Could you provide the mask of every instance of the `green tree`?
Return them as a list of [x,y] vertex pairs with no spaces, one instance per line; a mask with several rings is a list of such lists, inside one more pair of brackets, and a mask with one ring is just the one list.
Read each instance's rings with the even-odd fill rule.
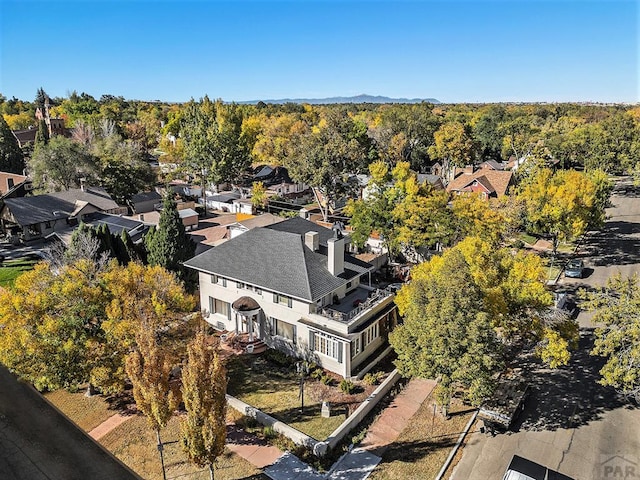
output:
[[188,346],[188,360],[186,365],[182,370],[182,398],[185,406],[186,416],[181,422],[182,446],[190,461],[201,467],[208,467],[211,480],[214,480],[214,465],[217,458],[223,453],[226,436],[226,391],[227,383],[226,370],[216,350],[207,344],[207,338],[203,331],[199,331]]
[[390,334],[390,342],[398,356],[395,363],[401,373],[406,376],[438,379],[438,399],[445,410],[456,387],[465,387],[468,399],[476,406],[491,393],[494,386],[494,374],[501,369],[500,345],[488,313],[483,310],[483,296],[479,287],[473,282],[468,264],[460,252],[453,250],[443,256],[430,261],[440,265],[433,269],[430,275],[414,279],[407,286],[403,287],[405,298],[411,300],[402,305],[401,312],[405,321]]
[[353,193],[355,186],[350,177],[350,173],[357,173],[358,165],[364,164],[369,152],[366,144],[361,141],[361,132],[352,118],[339,112],[328,111],[310,133],[300,135],[295,141],[295,153],[285,164],[291,176],[296,180],[311,186],[325,222],[328,221],[329,214],[339,200]]
[[16,138],[11,131],[7,123],[2,115],[0,115],[0,171],[12,173],[17,173],[21,174],[24,170],[25,166],[23,154],[20,148]]
[[[380,161],[370,164],[369,169],[371,179],[367,188],[367,198],[349,201],[345,210],[350,217],[350,225],[353,229],[351,238],[358,247],[362,248],[372,234],[378,234],[392,259],[398,253],[397,234],[397,227],[393,213],[393,209],[402,196],[398,186],[391,183],[392,179],[387,163]],[[399,162],[398,170],[409,167],[408,162]]]
[[34,143],[34,149],[37,149],[46,146],[49,140],[49,133],[48,128],[44,119],[41,119],[39,122]]
[[600,326],[595,331],[596,338],[594,348],[591,353],[606,358],[606,363],[600,371],[602,377],[600,381],[602,385],[612,386],[625,395],[632,396],[640,403],[640,277],[636,274],[630,277],[623,277],[619,273],[608,280],[606,286],[592,292],[583,291],[582,295],[585,299],[584,308],[594,312],[592,321]]
[[162,464],[163,476],[166,480],[163,452],[163,445],[160,432],[167,424],[178,404],[178,399],[171,387],[170,380],[171,371],[173,366],[165,350],[157,342],[155,329],[150,325],[143,325],[136,335],[136,347],[126,358],[126,372],[133,385],[133,393],[137,409],[145,415],[149,424],[156,434],[158,449]]
[[146,191],[151,188],[155,180],[154,175],[148,163],[144,161],[143,152],[135,145],[124,142],[118,135],[97,142],[93,149],[94,154],[99,159],[100,167],[99,175],[103,186],[116,202],[122,205],[126,205],[133,195],[142,191]]
[[145,243],[148,253],[147,261],[151,265],[159,265],[178,275],[190,288],[194,288],[195,280],[193,273],[182,266],[183,262],[193,257],[195,253],[195,244],[187,234],[177,209],[177,205],[170,193],[164,197],[162,210],[157,228],[151,229],[145,237]]
[[79,144],[63,136],[54,136],[47,145],[35,150],[33,155],[29,162],[29,169],[38,188],[45,191],[69,190],[80,186],[80,179],[94,176],[97,170],[95,159]]
[[187,104],[181,119],[180,131],[184,144],[184,153],[185,159],[183,168],[193,175],[201,178],[203,202],[206,188],[210,182],[215,185],[224,182],[237,183],[241,173],[250,165],[251,160],[247,145],[242,139],[243,110],[236,104],[224,104],[219,100],[212,103],[206,95],[199,103],[192,101]]

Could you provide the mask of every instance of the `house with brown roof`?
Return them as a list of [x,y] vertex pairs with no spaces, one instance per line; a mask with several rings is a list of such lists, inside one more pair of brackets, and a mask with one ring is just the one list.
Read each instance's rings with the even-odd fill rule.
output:
[[461,173],[454,178],[447,186],[446,190],[455,194],[470,193],[478,193],[484,198],[499,198],[507,194],[509,186],[511,186],[513,179],[513,173],[510,171],[493,170],[488,168],[484,168],[470,173]]

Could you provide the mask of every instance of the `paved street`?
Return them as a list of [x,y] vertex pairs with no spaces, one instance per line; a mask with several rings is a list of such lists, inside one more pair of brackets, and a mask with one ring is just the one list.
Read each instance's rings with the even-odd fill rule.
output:
[[[452,478],[456,480],[501,480],[513,455],[517,454],[578,480],[598,480],[608,478],[640,478],[640,409],[632,408],[618,398],[613,389],[597,385],[602,359],[588,355],[593,343],[593,326],[588,313],[580,311],[578,318],[581,328],[580,346],[568,366],[553,371],[544,368],[537,359],[531,358],[525,366],[532,384],[532,394],[522,415],[516,425],[518,432],[491,437],[477,432],[473,433]],[[577,254],[586,262],[585,278],[581,279],[561,279],[559,287],[573,295],[579,287],[590,288],[605,284],[608,277],[618,272],[628,276],[639,271],[640,265],[640,199],[636,193],[620,191],[620,184],[612,199],[612,207],[608,211],[609,218],[604,231],[589,235]],[[612,476],[618,467],[625,471],[634,471],[636,476]]]

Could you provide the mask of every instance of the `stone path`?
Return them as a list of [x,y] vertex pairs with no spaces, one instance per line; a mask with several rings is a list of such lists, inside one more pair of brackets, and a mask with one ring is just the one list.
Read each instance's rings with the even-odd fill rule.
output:
[[260,469],[273,464],[284,453],[277,448],[258,438],[254,435],[247,433],[234,425],[228,425],[227,434],[227,446],[230,450],[248,461]]

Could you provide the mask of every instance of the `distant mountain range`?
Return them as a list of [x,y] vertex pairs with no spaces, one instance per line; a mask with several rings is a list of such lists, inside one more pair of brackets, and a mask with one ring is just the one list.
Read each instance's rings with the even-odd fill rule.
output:
[[411,99],[403,98],[393,98],[382,96],[377,96],[362,94],[357,96],[347,97],[335,97],[316,99],[309,98],[289,99],[256,100],[236,102],[243,104],[256,104],[261,101],[268,104],[300,103],[315,104],[330,104],[353,103],[373,103],[377,104],[390,103],[402,103],[409,104],[426,102],[436,104],[440,103],[437,99],[431,98],[415,98]]

